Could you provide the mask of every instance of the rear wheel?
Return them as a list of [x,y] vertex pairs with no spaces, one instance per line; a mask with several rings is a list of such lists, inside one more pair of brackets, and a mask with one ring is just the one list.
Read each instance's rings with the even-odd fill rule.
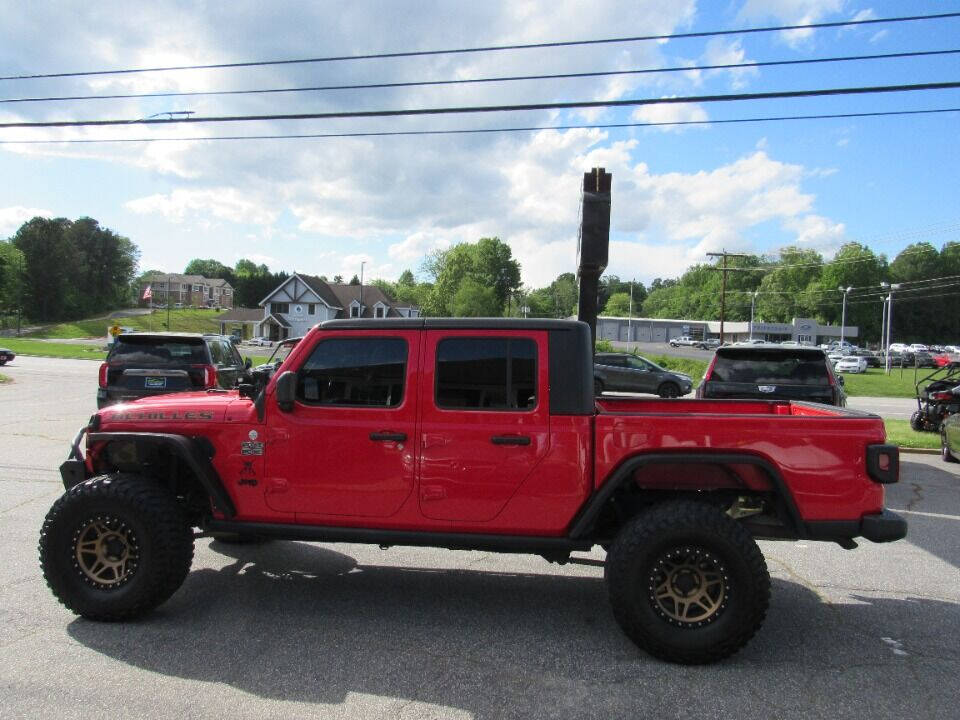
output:
[[662,398],[676,398],[680,396],[680,390],[679,386],[672,382],[668,382],[662,384],[658,389],[657,394]]
[[761,627],[769,603],[770,581],[763,555],[747,531],[716,508],[696,502],[678,501],[661,504],[639,515],[621,529],[607,557],[605,571],[613,614],[626,635],[648,653],[664,660],[687,664],[699,664],[720,660],[738,651]]
[[923,414],[919,410],[913,412],[910,418],[910,426],[912,430],[919,432],[925,431],[925,423]]
[[189,571],[193,555],[193,533],[174,497],[149,479],[125,473],[95,477],[71,488],[51,508],[42,527],[39,546],[40,562],[48,586],[61,603],[76,614],[95,620],[122,620],[143,615],[166,600],[179,588]]

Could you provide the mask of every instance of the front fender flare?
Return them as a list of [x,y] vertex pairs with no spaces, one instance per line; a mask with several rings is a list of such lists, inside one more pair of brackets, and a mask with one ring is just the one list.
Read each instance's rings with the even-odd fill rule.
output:
[[215,508],[228,518],[236,516],[236,509],[219,476],[210,461],[210,456],[204,452],[200,442],[193,438],[177,434],[138,432],[92,432],[87,434],[87,446],[106,445],[116,441],[130,441],[140,444],[166,447],[183,461],[192,471],[210,498]]

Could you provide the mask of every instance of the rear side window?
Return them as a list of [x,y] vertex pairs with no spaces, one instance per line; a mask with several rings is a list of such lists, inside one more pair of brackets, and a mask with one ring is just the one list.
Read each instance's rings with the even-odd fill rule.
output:
[[436,362],[437,370],[436,403],[439,408],[469,410],[526,410],[536,407],[537,349],[535,341],[523,338],[449,338],[438,343]]
[[718,382],[761,384],[782,384],[824,386],[831,385],[826,363],[824,359],[815,355],[792,356],[781,353],[752,352],[718,354],[710,380]]
[[403,398],[408,343],[402,338],[365,338],[337,338],[320,341],[298,374],[297,398],[303,403],[317,405],[395,407],[401,403]]
[[151,365],[176,364],[203,364],[207,362],[204,343],[199,338],[195,341],[181,339],[149,338],[124,338],[120,335],[115,342],[108,359],[112,364],[133,365],[142,363]]
[[218,340],[214,340],[207,343],[210,350],[212,363],[215,365],[219,365],[224,364],[225,360],[222,346]]

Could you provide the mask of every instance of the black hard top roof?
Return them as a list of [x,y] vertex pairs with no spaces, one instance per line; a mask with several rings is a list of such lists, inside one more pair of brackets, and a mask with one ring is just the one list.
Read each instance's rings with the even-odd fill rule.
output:
[[583,324],[578,321],[543,318],[407,318],[363,319],[347,319],[329,320],[319,324],[319,328],[324,330],[349,329],[476,329],[507,330],[574,330]]

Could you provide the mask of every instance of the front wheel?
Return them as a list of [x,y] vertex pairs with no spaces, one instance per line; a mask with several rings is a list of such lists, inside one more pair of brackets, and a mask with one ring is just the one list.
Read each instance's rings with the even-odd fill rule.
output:
[[42,527],[39,546],[40,562],[46,582],[55,596],[70,610],[89,619],[111,621],[128,619],[143,615],[166,600],[179,588],[189,571],[193,555],[193,533],[173,495],[150,479],[130,474],[96,476],[71,488],[51,508]]
[[669,382],[661,385],[658,389],[657,394],[662,398],[678,398],[680,395],[680,388],[674,383],[669,383]]
[[911,429],[917,432],[921,432],[925,430],[925,421],[922,413],[918,410],[913,412],[909,422]]
[[769,603],[770,579],[763,556],[748,531],[712,506],[690,501],[672,501],[653,507],[630,521],[621,529],[607,557],[605,571],[613,614],[626,635],[645,651],[661,659],[684,664],[700,664],[720,660],[737,652],[760,629]]

